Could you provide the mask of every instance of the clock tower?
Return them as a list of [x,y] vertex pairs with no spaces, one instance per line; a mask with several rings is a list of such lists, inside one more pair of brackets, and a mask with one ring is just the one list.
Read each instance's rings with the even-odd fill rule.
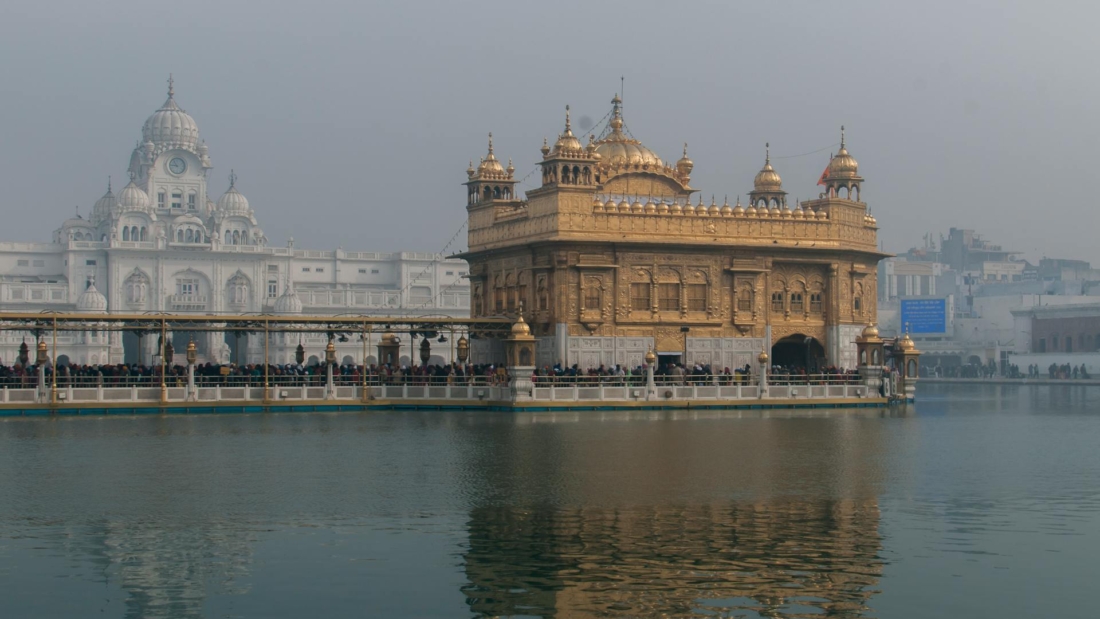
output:
[[205,143],[200,140],[197,124],[175,101],[173,80],[170,76],[167,101],[147,119],[143,127],[143,143],[137,145],[132,154],[130,168],[136,182],[148,195],[153,206],[159,214],[204,214],[209,200],[206,187],[206,174],[212,167]]

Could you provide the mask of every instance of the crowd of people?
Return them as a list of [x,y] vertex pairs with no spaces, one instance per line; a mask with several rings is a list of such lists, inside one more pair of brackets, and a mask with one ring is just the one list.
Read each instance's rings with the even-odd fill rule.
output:
[[[494,385],[509,384],[510,377],[505,366],[493,364],[455,364],[405,365],[375,364],[368,365],[342,364],[333,367],[334,384],[345,386],[372,385],[461,385],[471,384]],[[328,379],[325,365],[281,364],[229,364],[202,363],[194,367],[195,383],[199,386],[262,386],[266,384],[290,386],[323,386]],[[120,363],[95,365],[61,364],[57,366],[56,382],[60,386],[87,387],[160,386],[162,366]],[[583,384],[644,385],[646,381],[645,366],[628,367],[617,365],[583,369],[577,365],[567,366],[560,363],[535,369],[531,377],[536,386]],[[758,381],[750,364],[733,369],[702,364],[663,363],[654,369],[655,383],[662,385],[754,384]],[[840,383],[855,383],[860,380],[857,372],[834,367],[825,368],[809,375],[805,368],[774,366],[768,369],[771,384]],[[37,365],[0,365],[0,388],[32,388],[37,384],[39,372]],[[184,386],[187,382],[187,366],[174,364],[167,367],[165,381],[168,386]],[[48,363],[45,367],[46,384],[54,384],[54,366]]]

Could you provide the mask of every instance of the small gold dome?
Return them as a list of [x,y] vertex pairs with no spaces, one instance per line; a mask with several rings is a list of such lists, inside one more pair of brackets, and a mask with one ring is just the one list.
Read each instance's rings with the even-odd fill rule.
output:
[[875,338],[879,338],[879,331],[873,322],[865,327],[861,333],[861,337],[865,339]]
[[786,205],[784,205],[781,211],[781,218],[793,218],[793,213],[790,208]]
[[820,209],[816,211],[816,219],[819,220],[825,220],[829,217],[827,213],[824,209]]
[[733,210],[728,203],[728,199],[725,199],[722,207],[721,208],[721,215],[725,217],[729,217],[733,215]]
[[623,213],[629,212],[630,208],[630,204],[624,197],[623,200],[618,203],[618,212]]
[[392,332],[386,332],[381,339],[381,343],[384,345],[396,345],[400,343],[400,339]]
[[756,208],[751,202],[749,206],[745,211],[746,215],[749,217],[756,217],[758,214]]
[[805,213],[800,203],[793,212],[793,218],[798,219],[805,219]]
[[644,207],[645,214],[655,214],[657,211],[657,207],[655,202],[650,197]]
[[477,176],[505,175],[504,168],[494,155],[492,133],[489,133],[488,140],[488,152],[485,158],[482,159],[477,169]]
[[645,356],[645,363],[648,365],[654,365],[657,360],[657,356],[652,350],[648,350]]
[[695,207],[691,203],[689,199],[683,208],[683,214],[687,216],[695,216]]
[[637,197],[636,197],[634,202],[630,206],[630,211],[633,213],[640,213],[644,212],[644,206]]
[[762,366],[768,364],[769,356],[766,350],[763,347],[757,358],[758,363]]
[[678,202],[674,201],[670,207],[670,211],[672,215],[683,215],[683,206]]
[[827,171],[827,178],[834,179],[841,179],[858,177],[858,162],[850,155],[845,146],[844,128],[842,125],[841,130],[841,142],[840,149],[837,153],[830,161]]
[[906,332],[900,340],[898,341],[897,346],[898,349],[904,351],[911,351],[915,350],[915,344],[907,332]]
[[676,166],[677,171],[684,175],[690,174],[693,169],[693,161],[687,156],[687,144],[685,141],[682,158],[677,161]]
[[520,336],[530,336],[530,329],[525,321],[521,312],[517,320],[511,328],[511,334],[513,337]]
[[736,217],[744,217],[746,214],[746,210],[740,202],[739,197],[733,209],[733,215]]
[[665,215],[669,214],[670,209],[668,204],[662,201],[657,206],[657,213],[661,215]]
[[766,159],[764,167],[757,174],[754,179],[754,188],[759,191],[764,190],[780,190],[782,187],[782,182],[780,176],[774,169],[770,163],[770,144],[766,144]]

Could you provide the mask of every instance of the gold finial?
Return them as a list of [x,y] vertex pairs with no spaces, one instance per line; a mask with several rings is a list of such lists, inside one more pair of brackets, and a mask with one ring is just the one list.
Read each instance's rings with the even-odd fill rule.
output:
[[232,168],[229,176],[230,184],[230,189],[236,188],[235,187],[235,182],[237,178],[235,172]]
[[493,154],[493,139],[492,132],[488,132],[488,153],[491,157]]
[[570,106],[567,104],[565,107],[566,112],[565,119],[565,132],[570,135],[571,131]]
[[688,143],[684,141],[683,150],[683,158],[687,158]]
[[171,98],[174,96],[174,80],[171,72],[168,81],[168,97]]
[[841,149],[845,149],[845,129],[844,125],[841,125],[841,140],[840,147]]
[[766,164],[770,164],[770,143],[766,142]]

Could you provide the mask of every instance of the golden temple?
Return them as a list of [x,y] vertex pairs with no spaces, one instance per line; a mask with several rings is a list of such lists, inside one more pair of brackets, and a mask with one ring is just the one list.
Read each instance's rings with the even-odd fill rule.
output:
[[504,167],[494,154],[491,133],[487,155],[467,170],[468,252],[462,255],[470,264],[472,317],[513,315],[523,307],[537,342],[536,364],[639,366],[648,350],[656,350],[662,359],[732,368],[752,364],[761,348],[770,349],[775,363],[817,369],[827,365],[856,368],[855,341],[864,326],[876,320],[876,263],[886,255],[877,249],[877,223],[859,197],[863,181],[856,160],[847,150],[842,126],[840,149],[830,160],[820,182],[825,187],[819,198],[789,205],[782,181],[767,152],[746,204],[706,203],[690,183],[694,163],[686,153],[672,165],[634,138],[625,125],[620,96],[613,97],[609,120],[599,135],[590,135],[585,145],[573,132],[567,106],[564,129],[552,145],[545,139],[541,151],[541,185],[519,196],[513,164]]

